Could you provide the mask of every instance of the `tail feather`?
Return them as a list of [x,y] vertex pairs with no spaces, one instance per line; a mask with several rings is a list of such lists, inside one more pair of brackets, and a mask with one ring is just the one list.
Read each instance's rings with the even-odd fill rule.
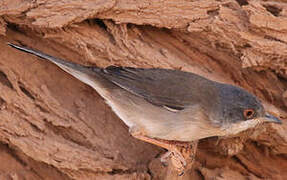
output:
[[45,59],[55,64],[65,71],[72,75],[81,81],[91,86],[92,87],[97,89],[96,86],[97,86],[95,80],[97,78],[98,74],[97,72],[98,72],[102,69],[95,67],[87,67],[77,64],[60,59],[49,55],[40,51],[36,50],[26,47],[20,46],[10,43],[8,43],[8,45],[21,51],[35,55],[43,59]]
[[10,43],[8,43],[8,45],[14,48],[24,52],[32,54],[41,58],[44,59],[48,60],[55,64],[59,66],[63,69],[62,66],[66,67],[67,68],[71,68],[73,69],[78,68],[76,69],[81,70],[86,71],[88,67],[83,66],[81,65],[66,61],[67,60],[60,59],[49,55],[40,51],[26,47],[20,46]]

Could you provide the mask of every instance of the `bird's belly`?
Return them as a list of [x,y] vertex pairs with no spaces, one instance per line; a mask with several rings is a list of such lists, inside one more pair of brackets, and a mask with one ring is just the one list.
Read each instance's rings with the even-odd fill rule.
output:
[[195,123],[191,123],[191,124],[180,127],[175,126],[171,127],[169,125],[169,129],[164,130],[160,131],[156,131],[154,130],[150,132],[150,135],[153,137],[161,139],[169,140],[173,140],[180,141],[189,142],[205,138],[215,136],[220,136],[221,134],[222,133],[218,131],[218,129],[198,126],[196,122]]
[[110,93],[110,95],[105,97],[105,99],[107,103],[112,109],[119,118],[130,128],[134,127],[142,129],[145,129],[146,126],[155,126],[154,122],[156,121],[158,117],[155,117],[154,114],[160,114],[160,111],[156,113],[155,112],[155,107],[142,98],[136,96],[132,94],[125,91],[120,90],[120,91],[115,90],[114,92]]
[[[219,135],[219,133],[215,130],[202,128],[195,123],[186,124],[182,124],[178,122],[174,119],[170,120],[171,119],[161,119],[159,112],[155,114],[148,112],[139,112],[138,108],[133,107],[128,110],[119,105],[112,102],[108,102],[108,103],[121,120],[130,128],[135,128],[143,130],[143,133],[152,138],[155,138],[167,140],[172,140],[183,141],[188,142],[204,138]],[[143,107],[142,111],[145,109]],[[161,112],[164,113],[166,112]]]
[[[151,137],[165,139],[161,137],[163,137],[170,132],[172,126],[175,121],[176,115],[168,111],[161,107],[155,106],[151,104],[142,98],[135,96],[131,94],[126,94],[126,92],[120,91],[113,94],[109,97],[105,98],[107,103],[122,121],[130,128],[141,129],[145,135]],[[119,98],[119,96],[126,96],[123,98]]]
[[[171,112],[161,107],[153,105],[148,102],[142,98],[133,95],[122,91],[111,93],[111,97],[105,98],[112,109],[123,122],[130,128],[141,129],[146,136],[153,138],[157,138],[167,140],[188,141],[188,142],[208,137],[221,135],[217,128],[212,127],[212,126],[204,121],[193,119],[189,116],[181,116],[177,113]],[[196,107],[192,107],[197,113]],[[188,117],[188,119],[182,119],[182,117]],[[119,96],[126,96],[123,98],[119,98]],[[202,118],[200,115],[195,117]]]

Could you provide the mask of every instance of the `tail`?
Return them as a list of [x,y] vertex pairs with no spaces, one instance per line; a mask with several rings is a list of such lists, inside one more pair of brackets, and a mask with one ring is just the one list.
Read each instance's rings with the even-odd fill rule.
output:
[[12,47],[21,51],[35,55],[39,57],[47,60],[55,64],[65,71],[72,75],[81,81],[89,85],[94,88],[95,88],[96,84],[95,83],[96,77],[98,73],[97,72],[101,71],[101,69],[96,67],[87,67],[77,64],[70,62],[51,56],[40,51],[25,47],[16,45],[11,43],[8,43],[8,45]]
[[7,44],[12,47],[21,51],[35,55],[43,59],[49,60],[50,61],[55,64],[59,66],[64,70],[66,71],[67,67],[69,69],[73,69],[73,70],[77,69],[79,71],[88,71],[86,70],[90,68],[81,65],[66,61],[66,60],[61,59],[51,56],[40,51],[36,50],[26,47],[20,46],[10,43]]

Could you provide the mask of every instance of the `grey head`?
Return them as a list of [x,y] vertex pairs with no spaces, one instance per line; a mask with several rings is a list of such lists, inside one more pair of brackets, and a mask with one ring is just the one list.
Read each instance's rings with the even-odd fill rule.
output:
[[215,103],[211,105],[212,111],[211,115],[214,123],[219,126],[228,131],[232,132],[234,134],[254,126],[263,122],[270,122],[277,123],[281,124],[281,121],[277,118],[265,112],[265,110],[260,100],[255,96],[243,89],[229,84],[215,83],[218,90],[218,99]]

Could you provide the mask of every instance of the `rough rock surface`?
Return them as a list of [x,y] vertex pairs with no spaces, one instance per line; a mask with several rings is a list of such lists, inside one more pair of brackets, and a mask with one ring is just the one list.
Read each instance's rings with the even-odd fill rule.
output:
[[[197,0],[193,1],[181,0],[162,0],[158,1],[138,0],[131,1],[125,0],[37,0],[1,0],[0,5],[0,160],[0,179],[155,179],[287,179],[287,128],[286,124],[287,86],[287,1],[251,0]],[[7,46],[6,42],[14,42],[38,49],[56,56],[86,65],[96,65],[102,67],[113,65],[141,67],[161,67],[195,72],[211,79],[240,86],[255,94],[264,101],[267,110],[283,119],[283,125],[265,124],[243,133],[238,137],[226,139],[209,138],[201,141],[193,168],[188,170],[183,177],[179,177],[168,167],[163,167],[158,160],[164,150],[131,137],[126,126],[111,110],[94,90],[75,79],[52,64],[41,60],[33,56],[16,51]]]

